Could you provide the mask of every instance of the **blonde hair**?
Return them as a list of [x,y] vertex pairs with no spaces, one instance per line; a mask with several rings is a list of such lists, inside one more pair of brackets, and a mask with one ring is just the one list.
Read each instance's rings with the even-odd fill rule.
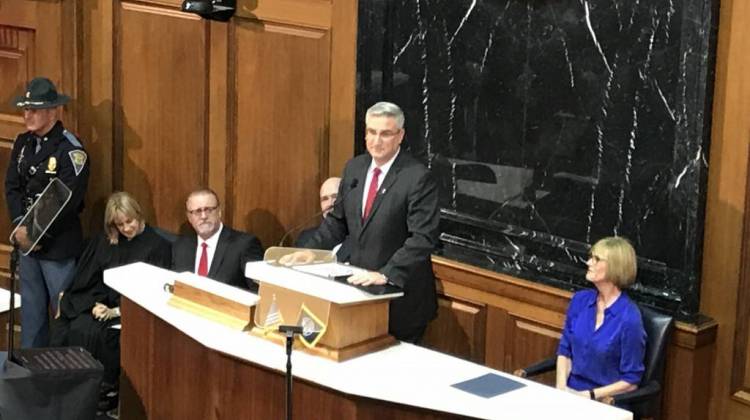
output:
[[104,230],[111,244],[118,244],[119,231],[116,226],[115,222],[118,212],[126,217],[135,219],[142,223],[144,220],[141,207],[137,201],[127,192],[115,192],[109,197],[105,207],[104,222]]
[[637,271],[637,260],[635,251],[632,245],[627,239],[620,237],[605,237],[596,242],[591,249],[591,254],[596,256],[607,262],[606,278],[621,289],[625,289],[634,283]]

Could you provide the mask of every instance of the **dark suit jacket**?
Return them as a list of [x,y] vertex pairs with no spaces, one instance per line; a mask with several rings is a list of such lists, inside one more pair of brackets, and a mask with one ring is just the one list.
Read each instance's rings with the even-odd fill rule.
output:
[[[337,262],[349,262],[351,254],[350,247],[351,247],[350,243],[347,237],[344,241],[336,252]],[[300,247],[304,248],[306,243],[310,241],[313,237],[318,228],[319,227],[313,227],[304,230],[300,233],[295,243],[295,247]]]
[[437,187],[426,167],[402,150],[397,157],[382,184],[367,220],[362,221],[362,200],[367,172],[372,159],[368,154],[360,155],[347,162],[334,208],[325,219],[314,235],[305,245],[312,248],[330,249],[348,237],[351,254],[350,261],[352,265],[380,272],[386,276],[389,282],[402,288],[406,295],[391,302],[389,331],[398,338],[401,332],[424,326],[436,316],[437,305],[434,278],[430,257],[437,244],[439,228],[438,201]]
[[[246,262],[262,260],[263,256],[263,249],[259,240],[253,235],[234,230],[224,225],[220,234],[216,249],[209,270],[208,277],[227,284],[257,293],[257,284],[245,278],[244,273]],[[197,235],[180,236],[172,246],[172,270],[179,272],[189,271],[195,273],[195,263],[197,243]]]

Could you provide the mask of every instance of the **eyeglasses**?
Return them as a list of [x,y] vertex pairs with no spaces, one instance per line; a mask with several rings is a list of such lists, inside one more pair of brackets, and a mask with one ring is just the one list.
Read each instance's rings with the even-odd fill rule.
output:
[[205,207],[197,209],[191,210],[187,210],[188,213],[193,216],[199,216],[203,214],[210,215],[214,213],[218,208],[218,206],[214,206],[212,207]]
[[594,261],[594,263],[597,263],[601,261],[606,261],[606,259],[602,258],[601,257],[597,255],[592,253],[593,254],[589,254],[589,259]]

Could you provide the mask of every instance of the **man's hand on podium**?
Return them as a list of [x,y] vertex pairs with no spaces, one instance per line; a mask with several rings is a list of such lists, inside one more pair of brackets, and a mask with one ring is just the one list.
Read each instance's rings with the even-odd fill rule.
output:
[[287,266],[292,266],[297,265],[308,264],[314,261],[315,255],[312,251],[308,250],[298,251],[285,255],[279,259],[279,264]]
[[373,285],[383,285],[387,283],[387,279],[386,276],[378,272],[372,271],[365,271],[358,273],[351,276],[347,279],[347,282],[354,285],[370,286]]

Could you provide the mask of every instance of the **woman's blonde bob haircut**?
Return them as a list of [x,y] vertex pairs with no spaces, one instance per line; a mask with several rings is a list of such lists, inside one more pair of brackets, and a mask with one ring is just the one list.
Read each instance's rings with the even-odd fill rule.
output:
[[118,213],[128,218],[134,219],[142,223],[144,222],[141,206],[131,195],[126,192],[114,192],[108,199],[105,210],[104,219],[104,229],[111,244],[118,244],[119,231],[116,226],[115,221]]
[[605,237],[596,242],[591,249],[591,254],[596,256],[605,261],[607,265],[606,278],[621,289],[625,289],[634,283],[637,271],[637,263],[635,250],[631,244],[627,239],[620,237]]

